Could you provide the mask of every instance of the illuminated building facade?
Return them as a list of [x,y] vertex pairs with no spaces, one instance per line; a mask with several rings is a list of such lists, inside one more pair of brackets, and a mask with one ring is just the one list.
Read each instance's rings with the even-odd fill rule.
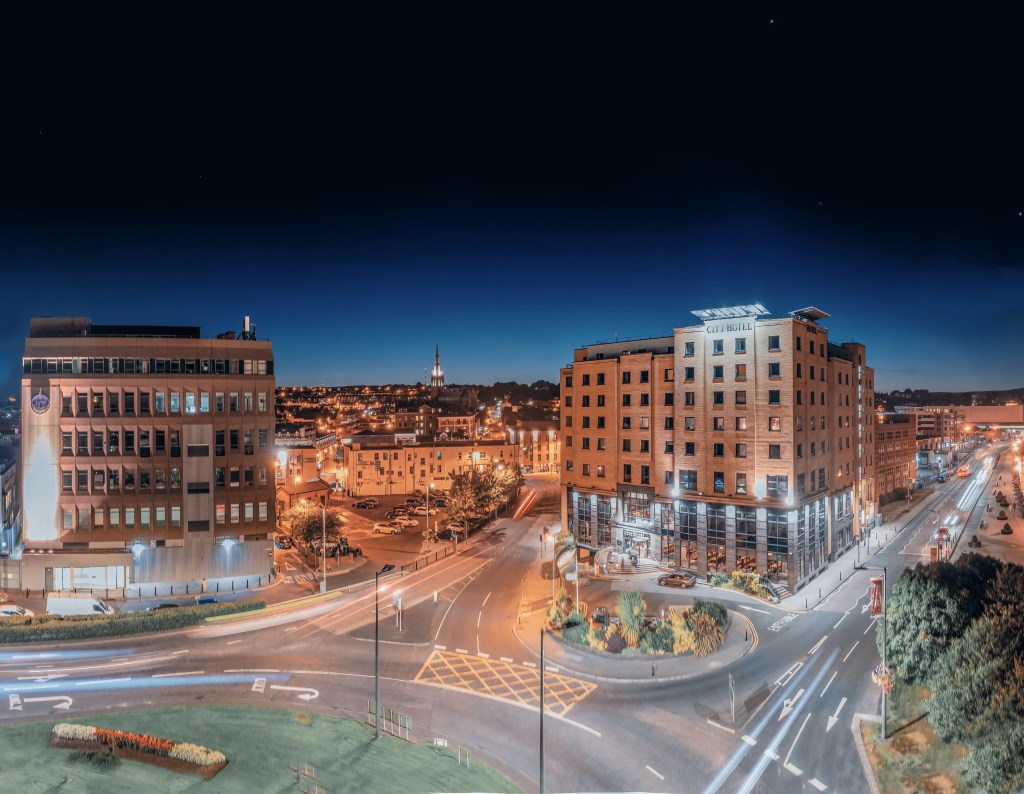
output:
[[703,324],[677,329],[671,336],[593,344],[575,351],[572,365],[561,370],[563,514],[567,528],[585,543],[670,563],[705,576],[739,570],[761,573],[782,588],[798,589],[853,545],[859,526],[873,517],[873,375],[860,344],[832,345],[820,321],[829,315],[811,306],[782,318],[769,318],[763,306],[745,306],[694,311]]
[[247,317],[242,332],[202,340],[197,327],[95,325],[85,318],[33,318],[23,357],[22,401],[29,408],[23,412],[23,585],[34,589],[121,588],[131,584],[268,572],[267,542],[274,529],[274,368],[270,341],[258,341]]

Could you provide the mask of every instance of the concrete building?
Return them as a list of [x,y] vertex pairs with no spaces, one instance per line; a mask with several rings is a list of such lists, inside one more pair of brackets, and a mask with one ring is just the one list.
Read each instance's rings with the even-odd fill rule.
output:
[[518,445],[518,461],[524,472],[559,472],[561,465],[561,443],[557,419],[527,419],[513,416],[506,426],[509,440]]
[[475,413],[467,410],[458,410],[453,406],[436,406],[424,404],[414,408],[406,408],[396,407],[393,411],[385,416],[395,433],[414,433],[418,436],[434,439],[442,435],[449,439],[473,439],[477,433],[478,421]]
[[914,489],[917,477],[916,466],[917,454],[916,427],[915,414],[877,413],[875,435],[876,464],[875,471],[875,486],[880,502],[884,504],[891,499],[901,498]]
[[121,588],[131,584],[268,572],[267,541],[275,526],[273,469],[274,365],[270,341],[258,341],[247,317],[241,333],[228,332],[213,339],[202,339],[198,327],[96,325],[86,318],[33,318],[23,357],[22,402],[32,409],[23,411],[23,585],[34,589]]
[[515,466],[517,446],[506,441],[464,441],[416,443],[413,436],[393,436],[354,436],[350,444],[343,448],[341,475],[346,493],[351,497],[405,494],[418,489],[424,490],[432,485],[438,490],[446,490],[451,486],[450,472],[462,473],[469,468],[496,465]]
[[594,344],[575,351],[572,365],[561,370],[563,515],[566,527],[585,543],[635,554],[690,569],[702,576],[739,570],[761,572],[784,588],[798,589],[852,545],[861,525],[871,521],[877,508],[873,482],[873,371],[866,366],[864,346],[855,343],[831,344],[821,321],[829,315],[812,307],[771,319],[761,305],[695,311],[703,324],[676,329],[672,336]]
[[20,557],[21,509],[20,505],[16,462],[10,448],[0,448],[0,559],[3,563],[0,567],[0,592],[18,591],[21,587],[20,574],[20,565],[11,558]]

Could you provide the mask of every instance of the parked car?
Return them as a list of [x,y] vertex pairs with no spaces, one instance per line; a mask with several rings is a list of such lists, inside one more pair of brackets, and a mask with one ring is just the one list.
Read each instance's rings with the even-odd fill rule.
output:
[[198,605],[206,605],[219,603],[219,599],[211,596],[202,596],[197,602]]
[[592,611],[590,615],[590,621],[592,625],[607,625],[608,623],[609,615],[607,607],[603,606],[597,606]]
[[394,535],[401,534],[402,530],[402,525],[395,521],[385,523],[380,522],[374,523],[373,530],[375,534],[392,534]]
[[685,588],[693,587],[696,583],[696,576],[684,572],[680,573],[666,574],[658,577],[657,582],[659,585]]
[[413,513],[415,515],[420,516],[437,515],[437,510],[432,507],[429,508],[424,505],[422,506],[418,506],[414,508]]
[[294,542],[290,536],[283,534],[276,534],[274,537],[274,543],[277,548],[282,549],[289,549],[294,546]]
[[352,503],[352,508],[363,509],[367,509],[372,508],[378,506],[372,503],[368,500],[359,500]]
[[447,503],[445,497],[434,497],[430,502],[437,507],[441,508],[445,508]]
[[181,605],[175,603],[165,602],[167,603],[162,603],[146,608],[145,612],[146,611],[156,611],[160,610],[177,608]]
[[30,617],[34,616],[34,612],[14,604],[2,604],[0,607],[0,617]]
[[417,507],[423,504],[423,501],[417,498],[408,498],[405,500],[405,504],[410,507]]
[[419,522],[414,518],[407,515],[400,515],[392,520],[390,523],[396,523],[404,527],[413,527],[418,526]]
[[388,510],[385,514],[385,517],[389,519],[394,519],[403,516],[408,516],[410,512],[408,507],[401,505]]

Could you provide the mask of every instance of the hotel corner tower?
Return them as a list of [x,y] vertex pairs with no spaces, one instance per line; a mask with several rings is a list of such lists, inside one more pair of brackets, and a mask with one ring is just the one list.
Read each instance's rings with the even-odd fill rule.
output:
[[34,589],[121,588],[130,584],[267,573],[271,567],[267,554],[275,524],[273,479],[274,373],[270,341],[258,341],[247,317],[242,331],[203,340],[197,327],[96,325],[86,318],[33,318],[23,357],[23,585]]
[[832,344],[821,321],[829,316],[813,306],[773,319],[762,305],[695,310],[701,324],[678,329],[670,336],[592,344],[576,350],[572,365],[561,370],[564,521],[583,543],[674,564],[704,577],[738,570],[762,574],[782,592],[798,590],[852,546],[861,526],[874,516],[873,372],[865,363],[865,348],[857,343]]

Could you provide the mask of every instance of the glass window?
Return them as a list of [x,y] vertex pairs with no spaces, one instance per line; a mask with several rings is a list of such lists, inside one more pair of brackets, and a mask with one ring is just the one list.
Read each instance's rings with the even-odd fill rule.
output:
[[[195,414],[197,410],[196,394],[190,391],[186,391],[185,396],[185,410],[186,414]],[[172,412],[173,408],[174,398],[176,393],[172,392]]]
[[170,394],[169,410],[171,414],[180,413],[180,394],[176,391],[171,391]]
[[735,339],[735,353],[746,353],[746,340],[743,336]]
[[694,341],[685,341],[684,344],[684,356],[694,356]]

